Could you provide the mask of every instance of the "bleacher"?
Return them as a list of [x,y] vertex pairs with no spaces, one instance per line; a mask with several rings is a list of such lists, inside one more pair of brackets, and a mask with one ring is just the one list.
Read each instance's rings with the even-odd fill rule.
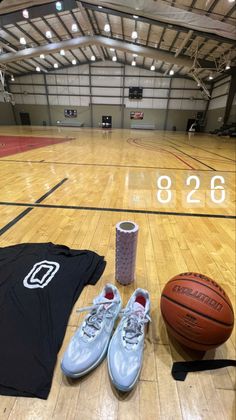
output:
[[58,119],[57,124],[58,126],[73,127],[82,127],[84,126],[84,122],[76,121],[72,119],[67,119],[69,120],[65,120],[59,121]]
[[151,130],[155,130],[156,128],[155,124],[149,123],[131,123],[131,124],[130,128],[133,129],[138,129]]
[[236,123],[232,123],[228,124],[223,124],[220,128],[212,130],[208,133],[220,136],[223,136],[236,137]]

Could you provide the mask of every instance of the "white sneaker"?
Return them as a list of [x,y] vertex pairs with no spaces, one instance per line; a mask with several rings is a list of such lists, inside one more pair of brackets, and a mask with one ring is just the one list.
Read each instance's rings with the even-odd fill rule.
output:
[[88,310],[91,311],[86,317],[81,325],[72,338],[61,362],[61,368],[64,374],[69,377],[76,378],[85,375],[97,366],[105,357],[110,339],[116,319],[120,311],[122,304],[120,293],[114,285],[110,284],[106,284],[101,293],[93,300],[93,306],[81,309],[79,312]]
[[145,332],[145,324],[149,322],[150,318],[149,314],[150,310],[150,300],[148,292],[146,290],[139,288],[132,295],[125,309],[122,311],[123,315],[121,320],[110,342],[108,350],[108,368],[110,377],[112,382],[117,389],[123,391],[129,391],[133,388],[137,381],[141,371],[143,355]]

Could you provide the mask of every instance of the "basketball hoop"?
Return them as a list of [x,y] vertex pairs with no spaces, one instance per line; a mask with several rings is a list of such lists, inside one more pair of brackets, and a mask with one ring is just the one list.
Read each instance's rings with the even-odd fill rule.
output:
[[9,103],[11,103],[14,107],[15,103],[15,102],[13,94],[5,90],[5,75],[6,67],[0,66],[0,92],[2,95],[4,102]]
[[0,91],[4,91],[5,89],[4,90],[5,82],[5,68],[1,66],[0,67]]
[[4,90],[3,92],[3,96],[4,102],[8,103],[12,103],[10,104],[15,105],[15,102],[13,94]]

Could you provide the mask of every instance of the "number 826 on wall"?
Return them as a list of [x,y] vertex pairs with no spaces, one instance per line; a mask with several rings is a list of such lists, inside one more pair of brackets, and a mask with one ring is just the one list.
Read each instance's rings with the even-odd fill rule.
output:
[[181,184],[179,188],[175,179],[173,183],[173,177],[165,175],[157,176],[157,188],[156,197],[159,205],[172,206],[176,204],[176,200],[182,198],[182,205],[186,207],[203,207],[206,205],[213,207],[218,206],[225,206],[227,197],[226,190],[226,182],[224,176],[220,175],[215,175],[203,180],[197,175],[188,175]]

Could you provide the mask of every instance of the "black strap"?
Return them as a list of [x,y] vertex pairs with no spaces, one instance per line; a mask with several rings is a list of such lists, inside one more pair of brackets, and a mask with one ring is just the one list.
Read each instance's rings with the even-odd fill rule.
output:
[[207,360],[176,362],[173,363],[172,371],[171,372],[174,379],[180,381],[184,381],[188,373],[189,372],[202,371],[206,370],[217,369],[229,366],[236,366],[236,360],[226,359],[218,359],[214,360]]

